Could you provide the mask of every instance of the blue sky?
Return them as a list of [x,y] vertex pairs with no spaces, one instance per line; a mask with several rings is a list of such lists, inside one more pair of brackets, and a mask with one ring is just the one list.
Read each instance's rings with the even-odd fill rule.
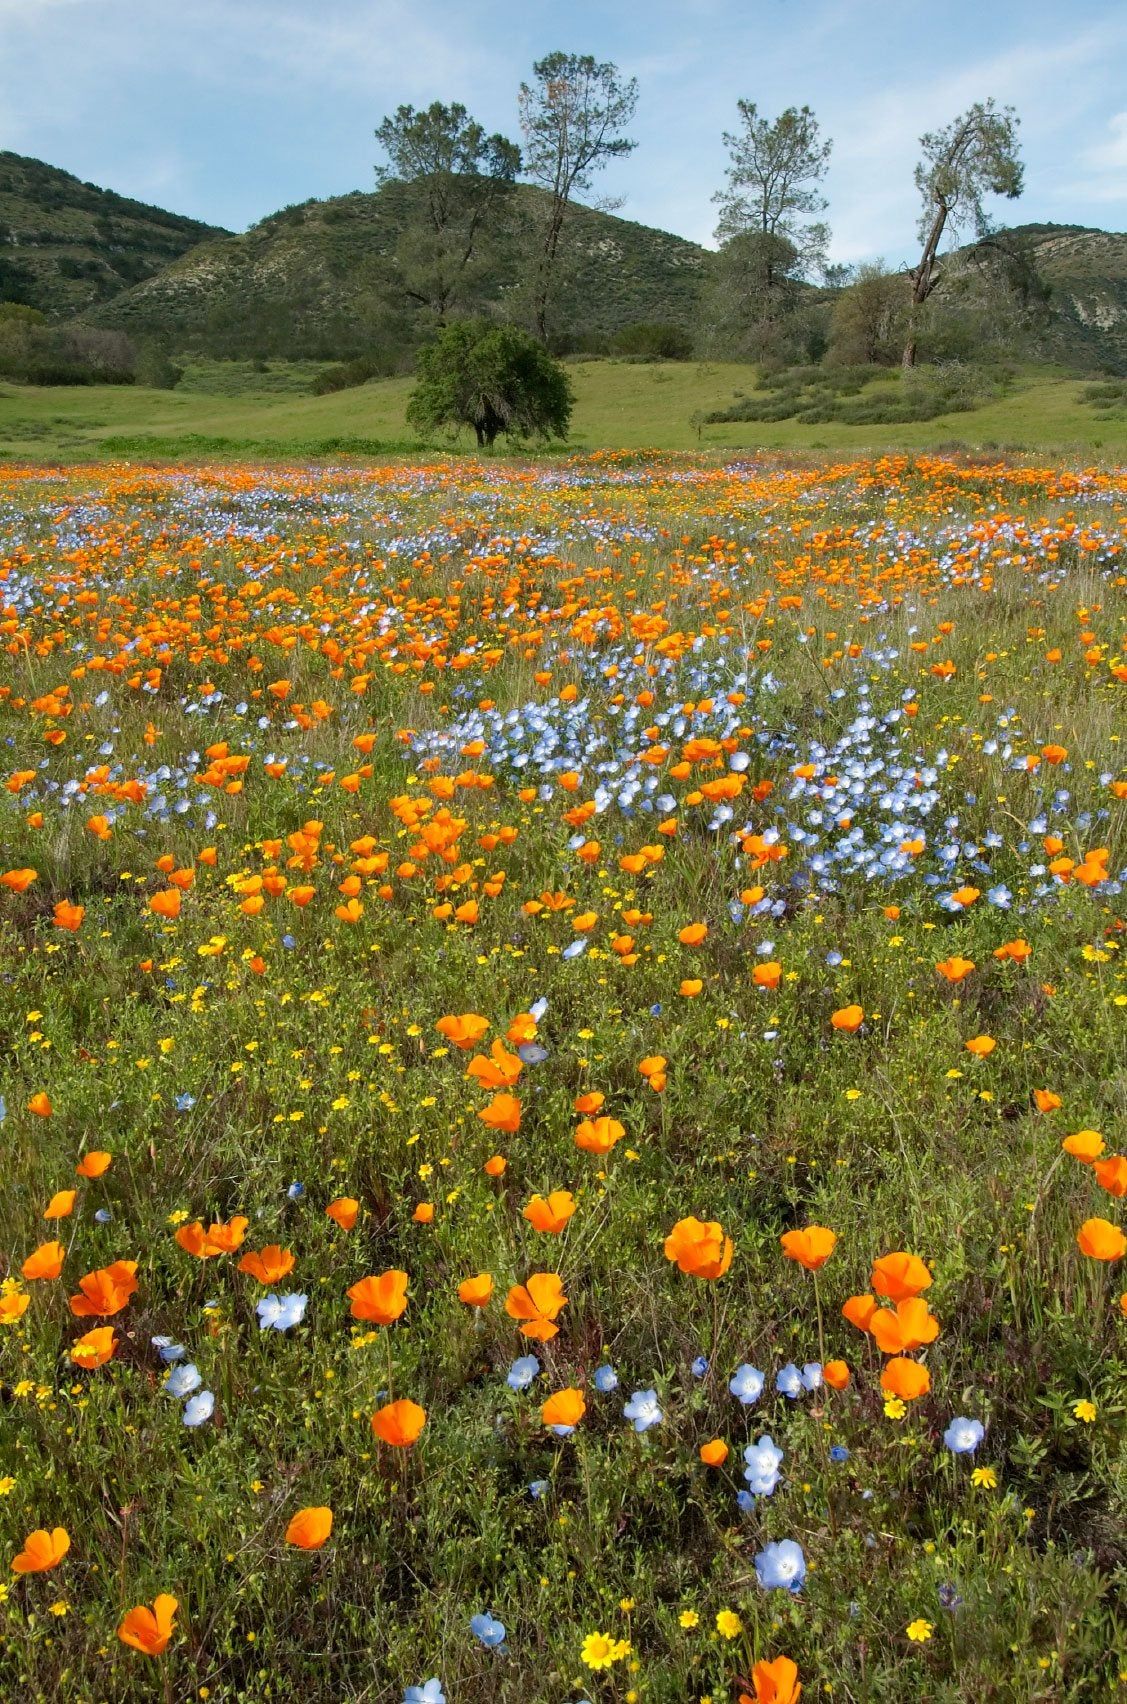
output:
[[835,145],[827,188],[835,259],[903,262],[911,252],[916,215],[912,176],[919,134],[991,94],[1021,113],[1027,189],[1005,218],[1127,227],[1127,8],[1118,0],[951,0],[932,6],[898,0],[573,0],[374,0],[0,0],[0,146],[40,157],[99,184],[237,229],[287,203],[372,186],[375,123],[398,103],[461,99],[486,126],[518,138],[514,92],[534,59],[557,47],[612,59],[640,82],[636,153],[606,172],[602,188],[625,199],[621,214],[708,243],[715,223],[710,196],[722,181],[726,158],[721,138],[742,95],[771,115],[790,104],[811,104]]

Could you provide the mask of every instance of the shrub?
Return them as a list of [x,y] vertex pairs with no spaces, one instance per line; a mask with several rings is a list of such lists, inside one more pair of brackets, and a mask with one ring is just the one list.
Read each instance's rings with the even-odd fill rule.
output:
[[513,326],[480,320],[451,323],[442,329],[434,342],[418,353],[419,380],[408,402],[407,419],[418,430],[473,428],[479,446],[491,447],[500,434],[516,438],[566,436],[574,396],[565,370],[535,338]]
[[691,335],[679,326],[653,322],[637,322],[621,328],[610,340],[609,349],[612,354],[650,361],[664,360],[683,361],[691,359],[693,352],[693,341]]

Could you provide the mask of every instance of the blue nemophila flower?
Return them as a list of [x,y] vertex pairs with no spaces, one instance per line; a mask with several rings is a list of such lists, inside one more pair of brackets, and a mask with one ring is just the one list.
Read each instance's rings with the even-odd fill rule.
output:
[[779,1466],[785,1453],[776,1446],[770,1435],[764,1435],[756,1443],[748,1445],[744,1452],[745,1465],[744,1476],[752,1493],[758,1496],[771,1496],[777,1487],[779,1479]]
[[806,1562],[801,1546],[792,1539],[769,1543],[755,1558],[755,1568],[759,1585],[765,1589],[785,1589],[797,1594],[805,1580]]
[[291,950],[296,947],[296,938],[291,934],[288,933],[283,935],[281,943],[284,949]]
[[0,1094],[0,1125],[6,1120],[7,1114],[7,1106],[4,1097]]
[[303,1183],[296,1180],[289,1185],[287,1192],[288,1199],[292,1201],[301,1199],[305,1193],[305,1187]]
[[446,1699],[440,1681],[436,1676],[420,1684],[406,1687],[403,1697],[403,1704],[446,1704]]
[[544,1479],[538,1479],[531,1482],[528,1487],[529,1493],[536,1501],[544,1496],[549,1487],[549,1481]]
[[202,1377],[195,1363],[187,1362],[177,1366],[167,1375],[161,1388],[164,1394],[177,1399],[189,1396],[202,1385]]
[[613,1367],[608,1364],[604,1364],[598,1368],[593,1376],[593,1380],[596,1390],[602,1393],[607,1393],[616,1389],[618,1385],[618,1377]]
[[184,1346],[176,1343],[170,1338],[159,1334],[151,1339],[152,1346],[156,1348],[161,1359],[167,1366],[183,1359],[187,1352]]
[[736,1500],[738,1506],[742,1512],[747,1513],[751,1512],[754,1508],[755,1504],[755,1496],[749,1491],[742,1489],[737,1492]]
[[663,1421],[663,1414],[654,1388],[642,1391],[635,1391],[624,1407],[624,1417],[632,1421],[636,1432],[640,1434]]
[[470,1629],[479,1642],[487,1649],[495,1649],[503,1645],[506,1635],[506,1630],[503,1624],[488,1613],[479,1613],[470,1618]]
[[533,1354],[515,1359],[508,1372],[506,1381],[510,1388],[516,1391],[526,1390],[540,1373],[541,1367],[539,1360]]
[[691,1371],[694,1377],[700,1379],[707,1375],[709,1368],[709,1359],[702,1354],[697,1356],[691,1364]]
[[203,1390],[192,1396],[185,1405],[182,1415],[183,1424],[191,1428],[197,1427],[209,1420],[213,1415],[215,1407],[215,1396],[210,1390]]
[[180,1113],[185,1113],[191,1111],[194,1107],[196,1103],[195,1097],[188,1092],[176,1094],[174,1102],[176,1111]]
[[775,1386],[777,1391],[791,1400],[797,1399],[802,1390],[802,1378],[798,1368],[794,1363],[788,1363],[776,1373]]
[[823,1384],[823,1371],[821,1363],[805,1363],[801,1370],[801,1380],[803,1388],[810,1393],[819,1390]]
[[764,1385],[764,1374],[745,1362],[735,1372],[729,1382],[729,1390],[743,1405],[751,1405],[759,1399]]
[[563,951],[561,957],[566,961],[574,960],[586,952],[588,943],[586,937],[581,937],[571,942]]
[[837,1464],[843,1463],[849,1459],[850,1452],[846,1446],[840,1445],[835,1445],[830,1448],[829,1455],[831,1461]]
[[981,1442],[984,1435],[984,1426],[978,1420],[964,1417],[956,1417],[950,1422],[943,1435],[943,1440],[948,1449],[957,1454],[972,1454]]
[[287,1293],[279,1296],[271,1292],[257,1303],[256,1312],[261,1330],[273,1329],[281,1333],[300,1323],[304,1318],[309,1299],[306,1293]]
[[108,1209],[103,1207],[96,1210],[93,1216],[96,1223],[101,1224],[106,1224],[112,1222],[112,1212]]

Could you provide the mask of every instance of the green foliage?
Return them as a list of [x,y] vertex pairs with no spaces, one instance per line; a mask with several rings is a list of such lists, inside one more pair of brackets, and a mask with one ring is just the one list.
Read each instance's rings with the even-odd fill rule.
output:
[[803,293],[801,281],[802,258],[796,245],[787,237],[769,232],[751,230],[727,239],[718,253],[702,305],[700,340],[705,353],[783,366],[801,357],[798,312]]
[[61,327],[43,323],[40,316],[17,309],[0,319],[0,376],[19,382],[41,386],[131,384],[134,380],[135,353],[129,339],[119,332],[77,325]]
[[721,210],[717,235],[724,241],[753,232],[787,240],[795,246],[803,273],[824,263],[830,230],[815,217],[829,205],[818,188],[828,169],[832,140],[822,140],[818,121],[809,107],[788,107],[774,122],[759,114],[756,103],[741,99],[737,103],[741,124],[740,132],[723,134],[730,158],[726,188],[714,197]]
[[847,366],[863,364],[893,366],[900,360],[907,323],[907,303],[903,278],[884,269],[882,262],[860,267],[854,280],[834,300],[830,318],[828,360],[832,363]]
[[624,327],[610,338],[607,345],[609,353],[643,360],[665,360],[684,361],[691,358],[693,351],[693,339],[689,332],[682,327],[650,322],[638,322]]
[[138,349],[134,365],[134,380],[138,385],[153,389],[174,390],[183,378],[183,367],[172,361],[165,350],[155,343],[145,343]]
[[25,302],[43,309],[52,319],[65,318],[120,293],[122,289],[152,275],[203,240],[225,234],[211,226],[79,181],[68,173],[43,162],[8,152],[0,152],[0,297]]
[[456,322],[444,328],[432,344],[418,351],[418,381],[406,408],[408,422],[423,431],[473,429],[479,446],[492,447],[499,434],[522,439],[531,436],[565,438],[570,420],[573,395],[566,372],[534,338],[515,327],[480,321]]
[[949,414],[974,410],[1000,394],[1000,385],[984,372],[956,364],[918,370],[906,374],[886,373],[871,365],[794,368],[763,378],[761,392],[706,416],[709,422],[796,420],[806,426],[836,422],[854,425],[907,423],[934,419]]

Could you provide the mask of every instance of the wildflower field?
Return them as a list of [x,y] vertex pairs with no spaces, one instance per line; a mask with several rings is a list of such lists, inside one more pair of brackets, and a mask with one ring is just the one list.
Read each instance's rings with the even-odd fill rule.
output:
[[354,468],[0,470],[0,1494],[0,1696],[34,1700],[363,1699],[373,1704],[659,1704],[1106,1699],[1124,1688],[1127,1097],[1127,472],[938,458],[708,461],[649,452],[525,464],[461,460]]

